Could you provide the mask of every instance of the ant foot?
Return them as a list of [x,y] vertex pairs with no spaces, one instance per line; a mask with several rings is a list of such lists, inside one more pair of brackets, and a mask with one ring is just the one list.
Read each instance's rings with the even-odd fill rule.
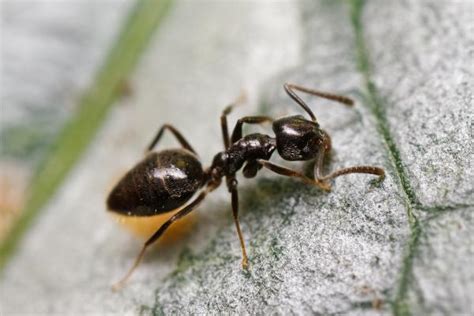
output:
[[247,257],[244,257],[242,260],[242,267],[244,270],[248,270],[249,266],[248,260]]
[[321,189],[327,192],[331,192],[331,184],[328,183],[323,181],[315,180],[316,182],[315,181],[316,186],[317,186]]

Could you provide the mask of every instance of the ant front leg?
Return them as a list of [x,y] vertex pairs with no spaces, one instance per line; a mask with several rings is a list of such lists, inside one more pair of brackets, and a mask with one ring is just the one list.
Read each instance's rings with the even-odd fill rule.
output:
[[278,174],[285,176],[291,177],[298,178],[307,184],[314,185],[325,191],[330,191],[330,186],[324,182],[307,177],[303,174],[294,170],[283,167],[262,159],[258,159],[257,163],[266,168]]
[[269,117],[265,116],[245,116],[247,117],[240,118],[237,122],[234,128],[231,138],[231,143],[233,143],[237,141],[242,138],[242,127],[244,123],[249,124],[261,124],[267,122],[273,122],[273,119]]
[[165,124],[158,130],[157,134],[150,144],[146,149],[146,153],[150,152],[157,144],[161,138],[166,128],[167,129],[177,138],[177,139],[182,146],[183,147],[188,150],[197,155],[197,154],[190,144],[187,141],[184,137],[176,128],[169,124]]
[[[383,169],[378,167],[372,166],[356,166],[344,168],[339,169],[334,171],[327,175],[322,174],[324,159],[327,153],[329,152],[331,145],[330,137],[327,133],[323,131],[324,135],[323,145],[316,159],[314,170],[314,176],[317,181],[324,183],[328,180],[335,178],[339,176],[347,174],[356,173],[371,174],[379,176],[381,180],[385,177],[385,173]],[[327,183],[326,185],[330,187]]]
[[227,185],[229,190],[231,194],[232,205],[233,215],[234,221],[240,242],[242,253],[242,268],[247,270],[248,266],[248,259],[246,251],[244,239],[241,231],[239,219],[238,215],[239,211],[238,191],[237,188],[238,183],[234,176],[227,177]]

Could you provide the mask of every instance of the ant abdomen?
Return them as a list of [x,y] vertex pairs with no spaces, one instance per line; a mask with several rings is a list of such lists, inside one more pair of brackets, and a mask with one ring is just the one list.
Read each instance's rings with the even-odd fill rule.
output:
[[124,176],[114,188],[110,194],[107,201],[107,206],[110,211],[121,214],[131,216],[151,216],[171,211],[181,206],[192,197],[197,190],[201,188],[204,183],[205,176],[201,164],[195,155],[183,149],[174,149],[157,152],[153,152],[148,155]]

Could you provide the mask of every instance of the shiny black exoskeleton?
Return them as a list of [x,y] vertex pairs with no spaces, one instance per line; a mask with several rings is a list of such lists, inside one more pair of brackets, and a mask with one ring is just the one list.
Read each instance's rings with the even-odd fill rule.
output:
[[[172,126],[167,124],[160,128],[147,150],[147,156],[125,175],[114,188],[107,199],[107,206],[110,211],[129,216],[150,216],[169,212],[178,209],[180,210],[168,219],[145,243],[133,266],[121,281],[116,284],[116,288],[121,287],[139,263],[147,247],[158,239],[172,223],[188,214],[197,207],[207,194],[217,188],[225,176],[228,189],[231,194],[233,215],[242,250],[242,266],[247,269],[248,261],[238,218],[238,197],[236,173],[242,169],[243,175],[248,178],[252,178],[264,167],[281,175],[298,178],[306,183],[316,186],[326,191],[330,190],[329,180],[338,176],[351,173],[367,173],[384,177],[384,169],[371,166],[358,166],[339,169],[327,175],[321,174],[324,160],[331,148],[330,136],[320,128],[315,116],[304,101],[296,94],[295,90],[342,103],[349,106],[353,106],[353,101],[343,96],[322,92],[291,84],[285,84],[284,88],[290,97],[307,112],[311,119],[307,119],[300,115],[285,117],[275,120],[266,116],[248,116],[238,120],[231,136],[228,135],[227,116],[239,100],[225,108],[221,117],[221,125],[224,143],[224,150],[216,154],[210,167],[203,169],[194,150],[180,133]],[[313,178],[308,177],[301,173],[273,163],[269,160],[276,150],[285,161],[315,161]],[[151,152],[161,138],[165,129],[172,132],[184,148]],[[261,124],[267,122],[272,123],[275,137],[258,133],[242,136],[242,124]],[[201,191],[193,201],[184,206],[198,191]]]
[[110,194],[107,203],[108,209],[123,215],[134,216],[151,216],[171,211],[180,207],[190,199],[205,183],[205,176],[201,164],[195,155],[183,149],[174,149],[157,152],[152,152],[148,155],[123,177],[121,181],[116,185]]

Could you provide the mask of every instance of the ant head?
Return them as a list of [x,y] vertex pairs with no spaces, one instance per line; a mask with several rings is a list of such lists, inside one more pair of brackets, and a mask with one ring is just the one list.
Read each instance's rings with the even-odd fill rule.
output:
[[318,123],[314,121],[310,121],[299,115],[281,118],[273,122],[273,130],[276,136],[277,150],[281,157],[286,160],[293,161],[300,161],[309,160],[315,158],[318,153],[323,146],[324,140],[324,133],[320,128]]

